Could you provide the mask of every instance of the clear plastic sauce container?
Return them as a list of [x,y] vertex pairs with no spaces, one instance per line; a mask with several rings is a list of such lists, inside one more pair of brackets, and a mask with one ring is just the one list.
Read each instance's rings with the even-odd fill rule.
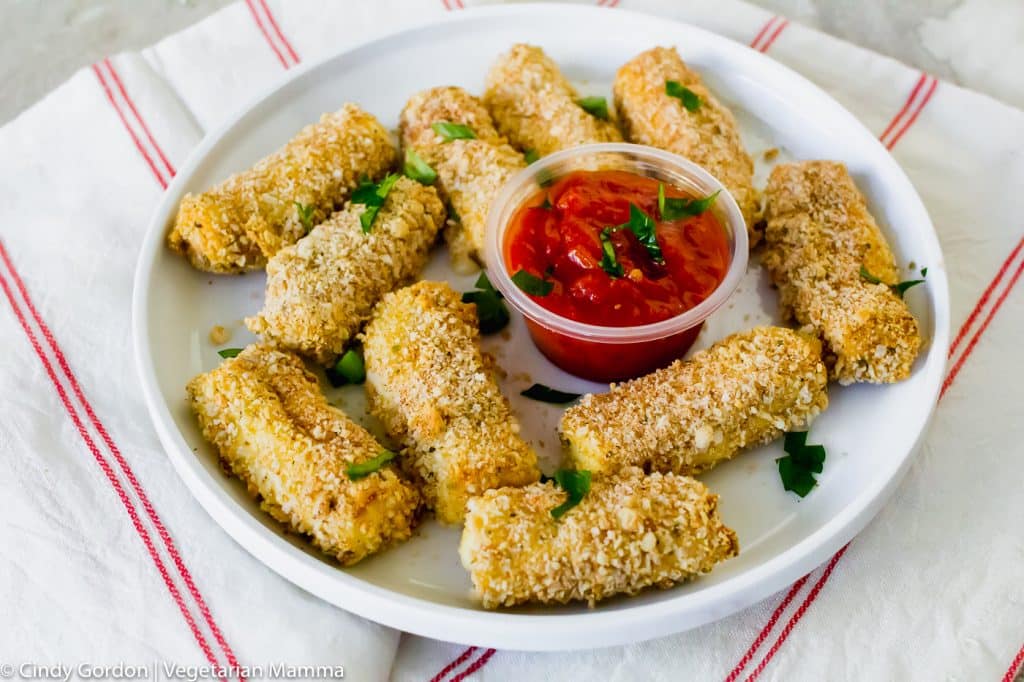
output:
[[577,376],[598,381],[622,380],[645,374],[683,356],[695,341],[705,320],[733,294],[747,266],[747,226],[734,200],[713,176],[682,157],[649,147],[616,143],[582,146],[547,156],[514,176],[497,197],[488,216],[485,253],[490,281],[524,317],[534,343],[556,365]]

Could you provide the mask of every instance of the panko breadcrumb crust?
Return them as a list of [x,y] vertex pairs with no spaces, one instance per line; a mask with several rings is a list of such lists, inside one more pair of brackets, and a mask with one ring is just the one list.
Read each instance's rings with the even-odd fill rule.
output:
[[485,608],[508,606],[529,602],[556,603],[584,600],[591,605],[615,594],[634,594],[650,586],[667,588],[711,570],[716,563],[739,554],[736,534],[723,524],[717,510],[718,498],[701,483],[686,476],[657,473],[646,475],[639,469],[630,467],[613,476],[593,480],[590,492],[558,520],[549,511],[564,502],[567,495],[551,482],[488,491],[470,500],[458,553]]
[[195,268],[216,273],[238,273],[262,268],[277,251],[304,236],[308,230],[301,219],[297,203],[311,210],[311,225],[319,224],[338,208],[362,177],[378,177],[396,163],[397,153],[387,131],[372,115],[349,102],[336,112],[324,114],[318,122],[305,127],[281,149],[261,160],[248,170],[233,175],[211,189],[197,195],[186,194],[180,204],[176,221],[166,240],[171,249],[187,257]]
[[[453,209],[445,234],[456,270],[462,272],[475,271],[477,263],[483,263],[486,219],[492,202],[503,185],[518,171],[526,166],[522,155],[510,146],[495,128],[490,115],[480,100],[459,87],[437,87],[418,93],[409,99],[400,116],[400,135],[404,152],[412,149],[437,172],[437,188]],[[446,141],[432,129],[432,123],[447,122],[465,125],[473,131],[475,138]]]
[[383,295],[416,276],[427,262],[430,250],[445,220],[445,209],[435,190],[402,176],[393,187],[376,217],[368,234],[363,232],[360,221],[366,206],[349,204],[296,243],[279,251],[268,262],[265,302],[260,314],[245,320],[249,329],[277,347],[298,352],[324,364],[332,363],[371,315],[373,307]]
[[648,470],[692,474],[706,470],[746,448],[769,442],[786,431],[803,430],[827,405],[827,371],[820,357],[821,345],[814,337],[779,327],[759,327],[730,336],[691,357],[632,381],[612,385],[609,393],[586,396],[563,414],[559,430],[572,467],[602,474],[627,466],[641,466]]
[[579,106],[579,95],[554,62],[538,47],[525,44],[517,44],[495,61],[487,76],[484,100],[500,130],[514,146],[523,151],[532,150],[540,157],[560,150],[591,143],[622,141],[622,135],[613,121],[598,119]]
[[418,491],[387,467],[356,481],[348,480],[347,466],[374,458],[384,449],[368,432],[347,418],[340,410],[329,405],[319,389],[316,377],[307,371],[297,356],[262,345],[252,345],[213,371],[195,377],[186,387],[190,402],[205,438],[216,446],[224,468],[241,479],[264,510],[293,531],[309,536],[315,545],[344,565],[352,565],[370,554],[410,537],[420,503]]
[[[631,142],[653,146],[686,157],[704,168],[719,180],[735,198],[747,224],[751,248],[759,241],[760,236],[754,228],[760,218],[758,193],[753,185],[754,163],[744,148],[735,117],[704,84],[699,74],[687,66],[674,48],[655,47],[638,55],[619,69],[612,85],[617,111],[627,139]],[[676,81],[696,94],[701,103],[695,111],[688,111],[680,100],[665,93],[668,80]]]
[[[779,290],[782,317],[795,320],[822,337],[831,377],[843,385],[857,382],[890,383],[908,378],[922,343],[919,327],[904,301],[888,287],[900,280],[893,253],[844,164],[832,161],[806,161],[779,165],[772,170],[766,189],[766,247],[762,260]],[[881,281],[881,285],[867,282],[860,273],[862,267]]]
[[454,524],[463,521],[467,499],[493,487],[526,485],[539,479],[536,454],[519,435],[519,427],[492,373],[491,360],[480,352],[478,322],[474,306],[461,302],[460,294],[444,283],[423,281],[384,296],[363,334],[368,400],[371,413],[382,421],[390,435],[405,446],[402,455],[407,469],[420,481],[422,493],[440,521]]

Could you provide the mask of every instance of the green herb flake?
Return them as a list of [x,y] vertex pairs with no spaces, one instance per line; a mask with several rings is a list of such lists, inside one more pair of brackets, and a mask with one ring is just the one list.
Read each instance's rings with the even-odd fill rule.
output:
[[623,274],[623,268],[617,257],[614,244],[611,240],[611,236],[612,228],[605,227],[599,235],[602,251],[602,258],[600,262],[600,266],[607,274],[613,278],[620,278]]
[[701,105],[701,100],[697,94],[677,81],[667,79],[665,88],[666,94],[680,100],[687,111],[692,112],[696,111]]
[[538,152],[532,148],[527,148],[524,153],[524,158],[527,164],[531,164],[535,162],[540,159]]
[[217,351],[219,356],[226,359],[235,357],[239,355],[243,350],[242,348],[225,348]]
[[577,102],[581,108],[594,117],[601,120],[608,120],[609,116],[608,105],[605,97],[599,96],[590,96],[579,99]]
[[464,124],[448,122],[449,121],[439,121],[432,123],[432,129],[447,142],[460,139],[475,139],[476,137],[472,129]]
[[313,205],[305,205],[297,201],[293,202],[296,207],[298,217],[300,222],[305,229],[307,234],[313,227],[313,215],[315,208]]
[[721,189],[708,196],[697,199],[666,197],[664,189],[664,185],[659,182],[658,199],[658,206],[661,219],[665,221],[674,221],[682,218],[700,215],[709,209],[714,203],[721,191]]
[[629,229],[637,238],[654,261],[659,264],[664,264],[663,254],[656,237],[656,222],[632,202],[630,208],[630,218],[626,223],[616,226],[608,227],[603,231],[617,231],[621,229]]
[[567,404],[579,398],[580,394],[566,392],[551,388],[542,384],[536,383],[531,386],[520,393],[520,395],[537,401],[555,404]]
[[421,158],[414,149],[410,148],[406,150],[404,165],[404,174],[410,178],[424,185],[432,185],[437,179],[437,172]]
[[567,493],[567,500],[550,511],[553,518],[558,519],[571,509],[579,504],[590,490],[592,476],[590,471],[584,470],[573,470],[563,469],[556,472],[553,477],[556,485]]
[[485,335],[492,334],[500,331],[506,327],[510,319],[509,312],[503,301],[503,295],[493,287],[486,274],[482,272],[475,283],[476,291],[462,293],[462,302],[476,304],[480,332]]
[[550,294],[554,286],[553,282],[538,277],[520,268],[511,278],[518,288],[529,295],[543,297]]
[[330,383],[335,387],[351,384],[360,384],[365,381],[366,375],[364,361],[360,352],[354,349],[350,349],[343,354],[332,367],[327,368],[325,372]]
[[383,450],[377,456],[365,461],[355,464],[349,465],[346,471],[348,478],[354,482],[380,470],[383,466],[397,457],[397,453],[387,450]]
[[550,210],[553,206],[548,196],[545,194],[544,202],[540,204],[538,208],[546,210]]
[[351,200],[352,204],[360,204],[365,206],[365,210],[360,216],[360,222],[363,233],[371,232],[373,222],[391,190],[400,177],[398,174],[389,174],[379,183],[373,183],[364,179],[352,194]]
[[823,467],[826,456],[826,451],[823,445],[807,445],[807,431],[786,433],[783,448],[788,455],[776,460],[783,485],[785,490],[795,492],[799,497],[804,497],[818,484],[813,474],[819,474],[823,471]]
[[[927,275],[927,267],[921,269],[922,279],[906,280],[893,285],[888,285],[895,295],[902,299],[907,290],[924,282]],[[864,280],[872,284],[885,284],[879,278],[868,271],[864,265],[861,265],[859,273]]]

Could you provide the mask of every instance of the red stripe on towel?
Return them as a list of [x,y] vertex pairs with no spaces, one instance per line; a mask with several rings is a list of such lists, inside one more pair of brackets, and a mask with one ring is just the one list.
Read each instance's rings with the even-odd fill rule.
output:
[[929,76],[930,82],[922,98],[920,98],[918,105],[914,108],[908,119],[898,131],[894,133],[885,145],[887,149],[891,150],[914,123],[920,114],[929,102],[934,94],[938,86],[938,79]]
[[58,378],[51,362],[45,353],[38,339],[28,323],[5,276],[0,271],[0,286],[28,340],[39,358],[57,393],[74,425],[124,507],[137,533],[164,582],[173,600],[177,605],[187,625],[208,661],[215,666],[220,666],[206,639],[186,605],[180,591],[171,577],[138,513],[112,468],[88,432]]
[[122,97],[127,104],[146,136],[152,147],[156,152],[163,164],[170,177],[173,177],[177,172],[170,162],[160,146],[156,141],[150,130],[136,108],[133,100],[128,94],[122,80],[109,58],[104,58],[103,63],[109,71]]
[[293,65],[297,65],[301,60],[292,46],[280,28],[273,14],[265,0],[259,0],[260,4],[264,10],[267,18],[276,35],[293,61]]
[[430,682],[441,682],[445,676],[468,659],[477,649],[474,645],[466,649],[462,654],[448,664],[431,679]]
[[[997,299],[980,327],[970,340],[963,353],[950,370],[940,392],[941,398],[952,384],[976,346],[979,340],[1002,305],[1024,272],[1024,259],[1022,259],[1005,289]],[[1024,243],[1023,237],[1020,243]]]
[[275,43],[270,33],[266,27],[254,3],[254,0],[245,0],[246,4],[250,11],[256,24],[264,36],[268,44],[278,58],[284,68],[289,69],[291,65]]
[[785,28],[787,28],[789,24],[789,20],[783,20],[781,24],[776,27],[775,29],[765,41],[759,49],[763,53],[767,52]]
[[[230,646],[224,637],[177,548],[170,534],[128,462],[124,457],[85,395],[78,380],[51,330],[37,310],[21,277],[4,246],[0,242],[0,259],[6,266],[25,304],[54,355],[75,396],[83,407],[89,420],[113,457],[141,503],[144,511],[156,530],[178,572],[220,648],[224,653],[230,665],[237,668],[239,664]],[[58,387],[63,392],[63,386]]]
[[140,153],[151,169],[157,181],[164,190],[168,185],[168,180],[164,178],[153,159],[128,121],[127,118],[119,106],[112,90],[105,77],[97,65],[93,64],[91,67],[102,87],[111,105],[120,118],[123,125]]
[[475,661],[463,671],[449,680],[449,682],[460,682],[470,675],[477,671],[487,664],[490,659],[496,652],[496,650],[492,648],[487,650]]
[[783,613],[809,578],[809,574],[794,582],[790,590],[775,609],[767,622],[739,662],[726,678],[726,682],[735,682],[766,639]]
[[812,588],[808,596],[790,619],[778,638],[766,654],[765,657],[747,678],[745,682],[754,682],[784,643],[796,625],[816,598],[831,575],[835,567],[845,553],[850,544],[842,546],[828,563],[822,575]]

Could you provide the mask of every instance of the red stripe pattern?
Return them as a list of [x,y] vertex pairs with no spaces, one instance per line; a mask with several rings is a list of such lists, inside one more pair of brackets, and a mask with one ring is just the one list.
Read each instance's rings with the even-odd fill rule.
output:
[[904,104],[902,108],[892,120],[879,138],[887,149],[891,150],[915,122],[934,94],[938,86],[938,80],[932,76],[922,73]]
[[[105,60],[100,64],[93,64],[91,68],[96,76],[108,100],[118,116],[137,149],[151,170],[161,188],[166,189],[173,174],[165,175],[154,161],[155,154],[144,144],[137,128],[144,127],[138,125],[138,120],[132,122],[125,113],[125,109],[122,105],[123,101],[117,98],[108,78],[108,73],[112,69],[109,60]],[[130,111],[138,112],[134,107],[130,107]]]
[[1022,666],[1024,666],[1024,646],[1023,644],[1003,677],[1001,682],[1013,682],[1016,674],[1022,670]]
[[789,20],[777,15],[770,18],[762,27],[750,44],[751,47],[763,53],[767,52],[772,45],[778,38],[781,33],[789,26]]
[[[223,636],[165,526],[128,463],[93,410],[57,341],[35,306],[22,279],[2,242],[0,242],[0,259],[7,270],[0,269],[0,285],[26,337],[42,364],[77,431],[121,502],[131,522],[198,645],[211,665],[222,666],[183,596],[176,579],[169,569],[124,484],[83,421],[80,410],[84,411],[91,425],[117,464],[121,473],[138,499],[163,546],[203,619],[226,658],[228,665],[237,668],[238,662]],[[64,375],[62,381],[54,368],[53,358]],[[22,308],[27,309],[36,326],[32,326]],[[77,406],[68,394],[65,382],[78,402]],[[47,342],[49,354],[40,341],[40,335]]]
[[301,59],[281,29],[273,13],[265,0],[246,0],[246,4],[253,19],[269,46],[285,69],[289,69],[300,63]]
[[[904,104],[890,122],[879,138],[890,151],[915,122],[934,94],[938,83],[937,79],[922,73]],[[789,593],[763,628],[748,650],[726,678],[730,682],[734,682],[751,661],[756,651],[774,628],[778,620],[777,614],[784,609],[803,585],[801,581],[806,581],[806,576],[794,584]],[[1019,244],[998,273],[965,323],[950,348],[950,358],[961,339],[968,331],[979,313],[979,308],[984,307],[996,283],[1005,274],[1010,262],[1022,248]],[[773,41],[764,37],[778,31],[777,23],[773,24],[774,16],[756,36],[751,46],[764,51]],[[790,631],[816,597],[829,578],[824,575],[819,583],[786,626]],[[948,373],[940,394],[940,398],[952,383],[970,352],[966,352]],[[788,636],[788,632],[774,645],[749,679],[756,677]],[[971,351],[984,331],[987,322],[972,338]],[[832,568],[845,551],[846,547],[835,554],[829,564]],[[989,320],[998,309],[998,305],[989,313]],[[1005,292],[999,303],[1005,298]],[[1016,279],[1010,283],[1011,288]]]

